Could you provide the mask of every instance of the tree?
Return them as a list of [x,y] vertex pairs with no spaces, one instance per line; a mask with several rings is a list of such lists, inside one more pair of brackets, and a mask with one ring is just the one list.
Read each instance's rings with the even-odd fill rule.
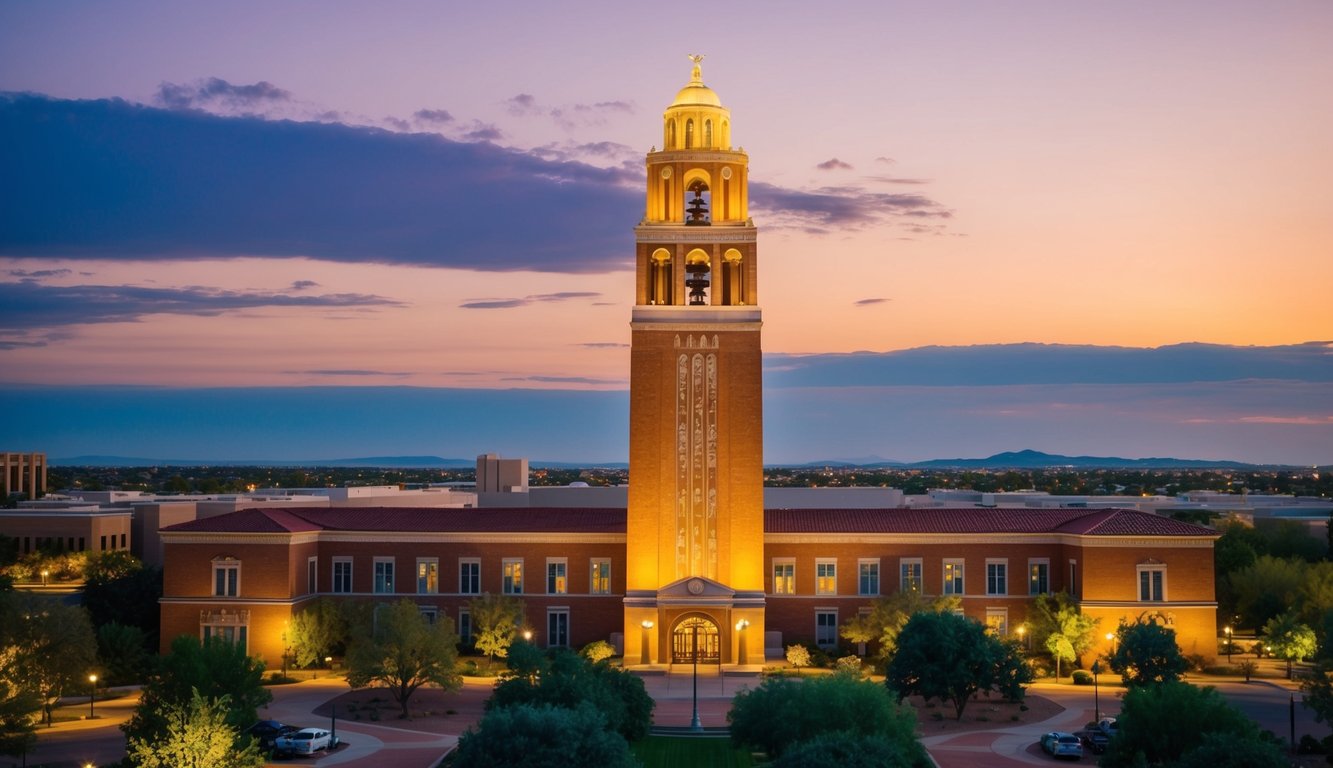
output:
[[628,741],[635,741],[646,735],[651,725],[654,701],[647,693],[641,678],[604,663],[595,663],[567,649],[554,649],[545,654],[530,644],[520,641],[510,648],[510,661],[514,676],[498,684],[486,705],[488,710],[519,705],[550,705],[573,709],[584,702],[593,704],[604,716],[606,727],[617,732]]
[[34,595],[17,595],[14,604],[14,623],[11,629],[12,641],[20,658],[19,667],[27,685],[36,690],[42,701],[43,722],[50,725],[53,707],[69,688],[77,686],[86,691],[87,677],[96,662],[96,642],[86,610]]
[[786,659],[793,667],[799,670],[803,667],[807,667],[811,665],[811,655],[808,649],[802,644],[793,644],[787,647],[785,654]]
[[1229,577],[1230,586],[1235,595],[1237,611],[1242,617],[1246,626],[1261,627],[1270,619],[1280,614],[1298,602],[1305,579],[1306,563],[1263,555],[1251,565],[1234,572]]
[[173,702],[165,705],[162,715],[165,725],[165,731],[153,740],[143,734],[130,737],[127,743],[128,756],[131,762],[141,768],[261,768],[267,763],[254,740],[248,737],[241,738],[237,730],[228,723],[229,698],[225,696],[211,700],[195,691],[188,702]]
[[1309,565],[1306,569],[1305,578],[1301,586],[1299,598],[1299,617],[1301,622],[1322,632],[1324,617],[1333,611],[1333,562],[1325,561]]
[[595,663],[609,659],[616,654],[613,646],[603,640],[596,640],[586,645],[581,649],[580,653],[590,661]]
[[979,622],[954,613],[918,613],[909,620],[898,639],[898,650],[888,664],[885,684],[900,697],[918,694],[929,700],[953,701],[956,717],[960,721],[970,697],[977,692],[994,690],[1010,699],[1021,699],[1033,677],[1030,668],[1023,662],[1017,645],[995,637]]
[[1050,653],[1056,665],[1056,680],[1060,677],[1060,661],[1072,662],[1092,648],[1095,638],[1094,634],[1099,620],[1082,614],[1078,606],[1065,591],[1054,594],[1039,596],[1033,600],[1030,622],[1033,640]]
[[104,583],[125,577],[144,569],[143,563],[126,550],[110,550],[89,554],[84,567],[84,575],[85,581],[94,581]]
[[1233,519],[1223,524],[1219,528],[1223,535],[1214,543],[1214,559],[1216,594],[1219,605],[1219,615],[1229,617],[1237,613],[1237,598],[1230,579],[1231,574],[1252,565],[1258,557],[1258,548],[1264,545],[1253,528]]
[[1294,611],[1288,611],[1266,622],[1263,628],[1266,644],[1271,647],[1273,656],[1285,660],[1287,664],[1287,675],[1290,680],[1292,674],[1292,664],[1313,656],[1317,650],[1317,641],[1314,631],[1309,627],[1299,622]]
[[38,691],[24,680],[20,673],[22,658],[17,647],[0,644],[0,755],[23,756],[35,745],[37,739],[32,716],[41,709],[42,701]]
[[755,688],[741,691],[734,699],[728,716],[735,745],[763,751],[773,758],[784,758],[792,751],[823,736],[842,732],[853,739],[888,742],[903,759],[902,765],[928,765],[927,758],[915,736],[915,718],[909,708],[896,702],[886,687],[848,674],[837,674],[810,678],[768,677]]
[[1313,711],[1317,721],[1333,723],[1333,662],[1326,660],[1316,665],[1311,675],[1301,683],[1305,706]]
[[1116,649],[1109,662],[1110,669],[1121,675],[1126,686],[1136,686],[1177,681],[1188,667],[1188,662],[1180,651],[1174,630],[1158,623],[1155,617],[1141,617],[1133,623],[1121,623],[1117,631]]
[[150,658],[144,647],[145,641],[143,631],[136,627],[126,626],[113,622],[99,627],[96,632],[97,654],[101,666],[104,671],[103,678],[108,685],[123,685],[136,682],[141,682],[146,678],[150,664]]
[[623,737],[605,727],[605,717],[590,704],[584,703],[572,709],[547,705],[522,704],[491,709],[475,728],[462,735],[454,764],[455,768],[509,768],[514,765],[529,768],[562,768],[575,765],[604,766],[608,768],[630,768],[637,765]]
[[524,621],[524,605],[521,599],[511,595],[495,595],[486,593],[470,601],[469,608],[476,634],[476,648],[487,656],[492,663],[496,657],[504,658]]
[[162,570],[157,567],[145,567],[112,577],[111,571],[94,575],[86,581],[83,596],[83,605],[89,611],[93,625],[99,627],[113,622],[139,628],[144,634],[145,650],[156,653],[160,628],[160,608],[158,603],[163,593]]
[[891,657],[896,647],[899,634],[913,614],[920,612],[952,612],[961,605],[961,600],[955,596],[924,597],[919,590],[907,589],[881,597],[872,602],[870,611],[864,614],[858,613],[847,620],[840,629],[841,636],[853,643],[875,643],[879,646],[876,655],[882,661]]
[[152,744],[160,743],[169,726],[166,716],[167,709],[187,707],[197,693],[211,703],[225,700],[225,722],[233,729],[240,730],[257,720],[257,709],[271,700],[273,695],[262,686],[263,662],[248,656],[243,646],[216,638],[201,643],[196,637],[182,635],[173,640],[170,652],[159,659],[157,670],[144,687],[140,703],[131,717],[121,728],[129,738]]
[[1143,765],[1174,765],[1190,751],[1203,745],[1207,734],[1230,734],[1248,742],[1260,740],[1257,725],[1229,703],[1212,687],[1196,687],[1183,682],[1171,681],[1160,685],[1132,687],[1125,695],[1117,722],[1119,733],[1110,743],[1100,763],[1103,768],[1126,768]]
[[1250,737],[1238,734],[1213,732],[1205,734],[1199,745],[1189,750],[1174,764],[1174,768],[1287,768],[1290,764],[1278,746],[1260,737]]
[[323,597],[292,617],[289,629],[289,643],[298,666],[305,667],[317,666],[324,658],[332,655],[339,646],[344,646],[348,637],[348,621],[343,610],[331,598]]
[[354,629],[347,659],[348,667],[347,679],[352,688],[360,688],[375,683],[385,686],[401,708],[401,719],[409,716],[408,703],[414,692],[424,685],[433,685],[447,692],[461,687],[462,682],[455,670],[458,638],[452,620],[440,615],[432,624],[420,611],[413,601],[404,599],[379,609],[372,627],[363,625]]
[[904,749],[903,745],[895,743],[880,735],[868,736],[839,731],[817,735],[809,740],[795,744],[772,763],[774,768],[911,768],[922,763],[913,762],[912,754]]

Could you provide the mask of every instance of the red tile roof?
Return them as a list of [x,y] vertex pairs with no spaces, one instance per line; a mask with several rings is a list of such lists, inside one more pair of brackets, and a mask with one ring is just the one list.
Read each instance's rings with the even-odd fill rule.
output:
[[[1103,536],[1219,536],[1213,529],[1141,511],[1124,509],[1032,508],[895,508],[887,509],[770,509],[765,512],[765,533],[896,534],[1062,533]],[[176,532],[280,533],[328,530],[402,532],[533,532],[623,534],[626,530],[626,510],[613,508],[365,508],[274,509],[258,508],[182,523],[162,530]]]

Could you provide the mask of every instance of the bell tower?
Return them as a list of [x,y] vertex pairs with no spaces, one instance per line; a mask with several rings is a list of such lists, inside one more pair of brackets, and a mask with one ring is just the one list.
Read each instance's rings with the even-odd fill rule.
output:
[[649,664],[679,664],[688,627],[687,653],[700,653],[699,628],[709,651],[698,659],[729,665],[763,662],[764,618],[762,426],[760,311],[758,304],[756,230],[748,215],[748,157],[731,144],[731,116],[714,91],[702,83],[701,56],[692,56],[691,78],[663,113],[662,149],[647,153],[646,213],[636,229],[636,292],[631,324],[630,469],[627,527],[627,586],[625,620],[625,660]]

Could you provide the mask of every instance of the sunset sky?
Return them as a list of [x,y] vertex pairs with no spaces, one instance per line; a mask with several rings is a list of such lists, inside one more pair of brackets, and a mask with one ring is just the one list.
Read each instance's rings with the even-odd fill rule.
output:
[[686,53],[704,53],[703,76],[733,114],[733,142],[750,154],[766,358],[766,459],[775,462],[876,457],[911,461],[1031,448],[1057,453],[1333,464],[1333,3],[1222,2],[730,3],[711,8],[623,3],[0,3],[0,400],[0,449],[178,458],[275,459],[421,454],[468,457],[488,450],[546,460],[620,461],[626,456],[632,229],[643,209],[643,154],[661,142],[661,112],[690,75]]

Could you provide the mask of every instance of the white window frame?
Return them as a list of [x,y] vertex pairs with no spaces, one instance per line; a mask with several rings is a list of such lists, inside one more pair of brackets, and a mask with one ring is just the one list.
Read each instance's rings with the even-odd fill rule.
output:
[[433,605],[418,605],[418,611],[422,617],[426,618],[428,624],[433,626],[437,623],[440,611],[438,607]]
[[[816,584],[815,595],[838,595],[837,584],[837,558],[816,558],[815,568]],[[825,572],[822,576],[821,571]]]
[[[459,594],[470,595],[481,595],[481,559],[476,557],[460,557],[458,561]],[[475,582],[470,585],[464,577],[464,566],[472,566],[468,579],[475,578]]]
[[[919,593],[924,593],[924,576],[923,559],[919,557],[914,557],[910,558],[899,558],[899,571],[900,579],[899,590],[905,592],[913,588]],[[914,566],[915,576],[915,585],[911,584],[907,577],[906,570],[910,566]]]
[[[231,557],[226,557],[212,560],[210,593],[215,597],[239,597],[241,592],[241,561]],[[223,575],[223,582],[219,588],[219,574],[230,574],[230,576]]]
[[[561,647],[569,647],[570,643],[571,628],[570,623],[570,609],[566,606],[549,607],[546,612],[547,616],[546,629],[546,647],[550,648]],[[552,619],[557,616],[564,616],[564,637],[562,642],[558,642],[551,630]]]
[[[590,562],[589,575],[589,594],[612,594],[612,581],[611,558],[592,558]],[[601,573],[603,564],[605,573]]]
[[[838,609],[831,607],[820,607],[815,609],[815,642],[818,647],[827,649],[837,647],[839,633],[838,630],[839,625],[838,620]],[[832,631],[832,639],[825,642],[821,642],[821,631],[826,629]],[[821,626],[820,618],[829,615],[833,617],[831,625]]]
[[473,629],[470,608],[462,606],[459,610],[459,616],[458,623],[456,628],[459,634],[460,642],[464,645],[471,645],[473,640]]
[[[376,594],[396,594],[396,558],[392,556],[375,556],[373,560],[372,577],[373,575],[372,592]],[[387,584],[383,577],[387,575]]]
[[523,583],[525,574],[523,565],[524,559],[520,557],[514,558],[502,558],[502,570],[501,575],[502,593],[519,595],[524,594]]
[[[876,596],[881,594],[881,560],[877,558],[859,558],[857,562],[858,594],[864,596]],[[865,571],[866,566],[873,566],[873,574],[869,577],[873,579],[873,589],[867,589],[865,582],[867,577]]]
[[[200,643],[206,642],[213,637],[240,645],[248,654],[249,631],[248,624],[238,624],[205,622],[200,625]],[[229,638],[221,637],[224,630],[232,630],[233,637]]]
[[998,637],[1003,638],[1008,637],[1009,633],[1008,608],[1002,607],[987,607],[985,610],[985,625],[990,630]]
[[[546,593],[562,595],[569,592],[568,558],[560,557],[558,558],[546,558]],[[552,571],[553,567],[558,567],[560,574],[553,577]]]
[[[439,558],[431,557],[427,558],[419,557],[416,561],[415,575],[416,579],[416,593],[421,594],[439,594]],[[427,566],[427,572],[423,577],[422,570],[422,566]],[[428,582],[423,585],[423,578]]]
[[[985,562],[986,568],[986,596],[1005,596],[1009,594],[1009,584],[1007,562],[1007,558],[987,558]],[[998,586],[995,582],[1002,579],[1003,584]],[[1002,587],[997,590],[995,586]]]
[[[354,592],[353,569],[353,558],[349,556],[331,557],[331,588],[333,593],[338,594],[345,594]],[[340,585],[339,581],[338,572],[340,565],[346,565],[345,585]],[[340,586],[345,586],[345,589],[339,589]]]
[[307,558],[307,594],[317,594],[318,590],[318,556],[313,556]]
[[[1167,565],[1159,563],[1136,565],[1136,590],[1138,597],[1138,602],[1147,603],[1163,603],[1168,601]],[[1160,597],[1152,597],[1153,585],[1150,578],[1148,585],[1149,595],[1145,598],[1144,591],[1144,574],[1160,574]]]
[[[966,577],[965,558],[945,558],[942,563],[942,587],[941,594],[962,596],[966,594]],[[950,570],[952,566],[956,573],[955,578],[950,578]]]
[[[1050,593],[1050,563],[1049,558],[1030,558],[1028,561],[1028,595],[1033,596],[1042,595]],[[1039,584],[1034,572],[1037,567],[1045,567],[1044,589],[1039,589]]]
[[[773,558],[771,564],[772,582],[772,593],[776,595],[796,595],[796,579],[795,558],[784,557],[782,558]],[[779,577],[778,572],[779,567],[790,570],[790,574]]]

